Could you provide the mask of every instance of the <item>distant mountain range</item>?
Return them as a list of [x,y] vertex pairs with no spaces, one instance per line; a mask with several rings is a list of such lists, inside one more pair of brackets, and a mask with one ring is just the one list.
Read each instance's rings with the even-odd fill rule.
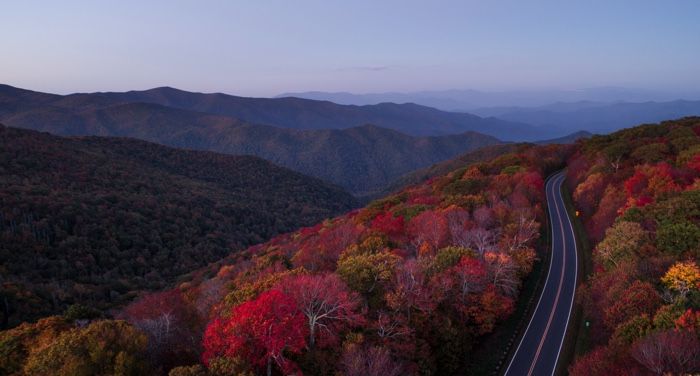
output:
[[0,328],[15,319],[27,320],[42,314],[61,312],[66,305],[79,301],[101,307],[130,299],[137,290],[163,288],[190,271],[203,266],[235,251],[266,240],[275,235],[293,230],[351,210],[359,204],[352,196],[340,188],[251,156],[233,156],[208,152],[180,150],[134,139],[91,137],[68,138],[0,125],[0,251],[3,305],[0,309]]
[[344,129],[369,124],[392,129],[415,136],[456,134],[470,131],[481,132],[505,140],[533,140],[547,136],[547,131],[524,124],[519,124],[492,118],[482,118],[471,114],[446,112],[420,105],[387,103],[364,106],[340,105],[332,102],[292,98],[247,98],[218,93],[209,94],[195,93],[164,87],[143,91],[133,91],[118,93],[73,94],[64,96],[32,92],[0,84],[0,115],[23,116],[25,112],[44,111],[48,108],[55,113],[94,110],[112,105],[130,103],[143,103],[156,104],[178,109],[229,117],[251,123],[296,129]]
[[499,135],[502,139],[514,141],[533,141],[537,139],[556,138],[564,135],[583,130],[595,133],[606,133],[644,123],[654,123],[664,120],[700,115],[700,97],[700,93],[686,93],[687,98],[694,98],[699,100],[679,100],[677,94],[619,88],[598,88],[568,91],[517,92],[482,92],[470,90],[459,90],[407,93],[358,94],[342,93],[309,92],[284,94],[280,97],[292,96],[320,100],[330,100],[338,103],[351,104],[371,104],[389,101],[400,103],[410,102],[450,111],[466,111],[490,120],[494,118],[514,123],[529,125],[520,129],[539,130],[539,137],[506,137]]
[[587,102],[565,103],[557,103],[546,106],[531,108],[513,107],[486,108],[473,110],[474,112],[483,116],[493,116],[510,121],[526,123],[545,128],[553,128],[562,129],[568,132],[583,130],[595,133],[607,133],[643,123],[654,123],[671,119],[700,115],[700,101],[675,100],[668,102],[614,103]]
[[657,91],[617,87],[597,87],[571,90],[492,91],[464,90],[424,91],[405,93],[390,92],[382,93],[355,94],[344,92],[294,92],[281,94],[277,98],[292,97],[320,100],[326,100],[341,104],[356,105],[371,105],[385,102],[402,103],[414,103],[447,111],[466,111],[471,112],[475,109],[486,107],[496,107],[509,106],[528,107],[543,106],[558,102],[599,102],[608,103],[625,101],[623,102],[671,101],[680,98],[696,99],[700,100],[700,91],[683,93]]
[[565,136],[553,139],[541,140],[534,143],[542,145],[549,144],[572,144],[582,139],[592,138],[593,134],[587,131],[579,131]]
[[[181,109],[186,107],[211,111],[225,107],[220,101],[256,103],[254,99],[206,94],[197,94],[165,89],[158,89],[145,92],[82,94],[61,96],[0,87],[0,119],[7,125],[44,131],[60,135],[87,135],[132,137],[177,147],[259,156],[289,168],[338,184],[357,195],[367,195],[377,192],[394,179],[408,172],[455,156],[478,147],[500,143],[495,137],[469,131],[447,136],[413,136],[373,125],[366,125],[344,129],[301,130],[254,124],[231,117]],[[315,106],[341,108],[350,111],[365,111],[362,107],[340,106],[325,102],[295,100],[296,102]],[[431,112],[444,117],[456,115],[418,106],[421,112]],[[265,106],[287,101],[262,100]],[[396,116],[408,117],[408,113],[399,112]],[[397,106],[410,109],[414,106]],[[396,114],[389,113],[388,119]],[[131,100],[148,102],[127,102]],[[156,104],[158,100],[166,105]]]
[[505,106],[485,107],[473,109],[472,112],[480,114],[480,116],[497,117],[504,114],[521,111],[542,111],[558,113],[565,113],[579,110],[609,106],[611,103],[606,102],[584,101],[579,101],[577,102],[557,102],[541,106],[529,107]]
[[700,101],[647,102],[643,103],[561,102],[533,108],[517,107],[491,107],[474,110],[483,116],[442,111],[415,104],[340,105],[326,101],[292,98],[249,98],[220,94],[193,93],[166,87],[142,91],[91,93],[60,95],[40,93],[0,84],[0,121],[11,126],[45,131],[60,135],[87,135],[132,137],[176,147],[258,156],[292,169],[339,185],[358,196],[373,195],[383,191],[394,180],[409,172],[429,166],[481,147],[512,140],[551,143],[566,143],[587,135],[576,132],[606,133],[629,125],[700,114]]

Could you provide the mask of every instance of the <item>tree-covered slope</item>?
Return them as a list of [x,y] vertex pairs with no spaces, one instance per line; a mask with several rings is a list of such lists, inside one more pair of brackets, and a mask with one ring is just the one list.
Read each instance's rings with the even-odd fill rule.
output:
[[365,124],[373,124],[416,136],[456,134],[468,131],[476,131],[507,140],[532,140],[545,137],[550,134],[547,130],[521,123],[509,122],[494,118],[484,118],[467,113],[449,112],[412,103],[383,103],[361,106],[336,104],[332,102],[291,97],[279,98],[257,98],[241,97],[218,93],[194,93],[167,87],[161,87],[148,90],[117,93],[94,93],[86,95],[97,96],[125,102],[140,102],[160,104],[170,107],[228,116],[255,123],[298,129],[340,129],[353,127]]
[[347,211],[357,205],[355,199],[341,189],[254,157],[237,157],[215,153],[179,150],[131,139],[90,137],[65,138],[37,132],[0,126],[0,270],[3,305],[0,309],[4,326],[62,310],[68,304],[80,301],[103,308],[129,299],[137,289],[161,289],[188,272],[231,253],[269,238]]
[[595,136],[579,144],[580,150],[569,162],[569,181],[576,207],[581,213],[594,246],[592,256],[595,270],[583,286],[580,299],[589,328],[588,353],[578,359],[570,369],[570,374],[591,376],[621,374],[638,375],[697,374],[700,370],[700,118],[696,117],[634,127],[605,136]]
[[[52,317],[0,333],[0,369],[27,374],[53,363],[55,369],[111,369],[122,366],[158,374],[189,375],[260,374],[269,366],[273,373],[377,375],[430,374],[460,374],[471,360],[467,355],[513,311],[523,279],[529,274],[536,259],[536,247],[544,217],[543,177],[562,164],[569,147],[527,145],[489,161],[462,164],[455,170],[376,201],[366,207],[275,238],[241,252],[233,252],[219,261],[194,272],[174,289],[147,294],[113,314],[127,322],[97,319],[88,310],[74,307],[61,317]],[[90,342],[100,335],[115,339],[110,348],[99,347],[99,360],[85,355],[81,341]],[[107,355],[123,351],[125,360]],[[131,340],[113,330],[118,326]],[[171,168],[166,160],[157,162]]]
[[45,131],[60,135],[87,135],[132,137],[176,147],[213,151],[237,155],[255,155],[289,168],[342,186],[356,195],[366,195],[378,192],[394,179],[406,173],[456,156],[479,147],[500,143],[496,138],[475,132],[467,132],[445,136],[412,136],[390,129],[367,125],[343,129],[301,130],[253,124],[228,117],[178,109],[150,103],[133,103],[104,105],[101,97],[74,97],[68,96],[50,106],[42,106],[5,117],[7,125]]
[[[340,374],[459,374],[469,361],[467,356],[502,321],[512,313],[522,280],[529,274],[536,256],[535,246],[543,220],[543,177],[561,164],[568,147],[529,145],[492,160],[463,165],[451,172],[376,201],[362,209],[274,239],[233,255],[194,274],[193,279],[170,291],[147,296],[126,308],[120,316],[138,326],[163,317],[163,312],[200,312],[199,320],[182,320],[183,329],[194,337],[203,336],[201,349],[189,348],[191,359],[203,359],[208,371],[196,364],[186,369],[215,375],[224,363],[238,372],[263,373],[268,360],[276,372],[301,372],[314,375]],[[182,351],[175,337],[162,341],[161,350]],[[371,370],[364,360],[376,357],[380,372]],[[270,332],[257,330],[267,323],[273,326]],[[152,338],[159,338],[158,333],[146,328]],[[277,351],[274,360],[268,351]]]

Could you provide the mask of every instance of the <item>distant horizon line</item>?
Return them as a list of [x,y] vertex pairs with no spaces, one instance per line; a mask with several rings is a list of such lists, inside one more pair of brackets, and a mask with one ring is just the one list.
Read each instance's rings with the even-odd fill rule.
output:
[[59,95],[83,94],[117,92],[140,91],[145,91],[163,88],[168,88],[195,93],[206,94],[223,94],[235,96],[266,98],[273,98],[290,94],[345,94],[361,96],[365,95],[410,94],[444,93],[453,92],[469,92],[487,94],[502,94],[507,93],[518,94],[556,92],[568,93],[583,92],[598,90],[622,90],[661,94],[668,94],[683,93],[680,95],[691,94],[700,94],[700,89],[655,89],[639,86],[607,85],[597,85],[574,87],[545,87],[498,89],[487,89],[471,87],[455,87],[443,89],[394,90],[390,89],[375,91],[356,91],[340,89],[327,90],[313,89],[295,89],[281,90],[277,94],[263,95],[237,94],[234,90],[226,89],[190,89],[183,86],[168,84],[156,84],[142,88],[130,89],[108,89],[88,90],[72,89],[68,90],[46,89],[30,89],[21,84],[11,84],[0,81],[0,85],[10,86],[21,89]]
[[[265,99],[275,99],[287,97],[294,97],[299,99],[329,101],[337,104],[346,105],[350,103],[335,102],[331,99],[302,97],[302,95],[344,95],[358,97],[368,96],[397,95],[402,96],[459,93],[467,93],[489,95],[516,95],[568,93],[590,93],[597,90],[615,90],[624,93],[642,95],[662,95],[671,96],[671,98],[665,99],[633,100],[623,99],[590,99],[568,100],[563,98],[549,101],[543,104],[535,105],[526,105],[510,104],[483,106],[481,108],[496,107],[529,107],[533,108],[545,106],[552,104],[578,104],[582,103],[619,104],[666,103],[682,101],[692,102],[700,101],[700,91],[676,91],[639,88],[628,86],[594,86],[572,89],[559,89],[555,88],[549,89],[540,88],[534,89],[519,89],[495,91],[476,89],[444,89],[408,91],[359,92],[311,90],[305,91],[286,91],[279,94],[268,96],[258,96],[242,94],[236,94],[224,91],[202,91],[190,89],[185,89],[167,84],[143,89],[83,91],[74,91],[60,92],[39,90],[0,82],[0,86],[7,86],[17,89],[53,95],[66,96],[84,94],[142,92],[163,89],[168,89],[196,94],[225,95],[244,98]],[[400,102],[396,101],[383,101],[369,104],[391,103],[400,104],[416,104],[428,107],[437,107],[413,101]],[[435,99],[454,100],[454,98],[444,97]],[[428,96],[422,99],[430,99]]]

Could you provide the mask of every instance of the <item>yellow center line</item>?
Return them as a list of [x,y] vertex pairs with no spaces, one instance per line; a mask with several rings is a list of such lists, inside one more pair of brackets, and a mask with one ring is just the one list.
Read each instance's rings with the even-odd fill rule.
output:
[[[546,327],[538,346],[535,356],[528,372],[528,376],[531,376],[533,372],[540,355],[544,342],[546,338],[552,322],[554,314],[555,314],[558,301],[560,297],[563,284],[566,259],[566,248],[565,233],[557,199],[555,195],[554,200],[562,238],[562,243],[563,247],[562,254],[563,254],[562,269],[558,287],[553,307],[550,313]],[[560,183],[563,179],[559,181]]]

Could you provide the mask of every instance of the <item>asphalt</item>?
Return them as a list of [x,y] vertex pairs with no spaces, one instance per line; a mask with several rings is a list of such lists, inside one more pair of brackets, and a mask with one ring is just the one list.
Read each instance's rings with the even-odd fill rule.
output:
[[563,201],[561,188],[566,176],[562,171],[548,178],[545,186],[548,211],[551,227],[551,251],[550,264],[544,287],[532,317],[505,373],[507,376],[554,375],[560,355],[571,315],[576,287],[578,263],[575,234]]

